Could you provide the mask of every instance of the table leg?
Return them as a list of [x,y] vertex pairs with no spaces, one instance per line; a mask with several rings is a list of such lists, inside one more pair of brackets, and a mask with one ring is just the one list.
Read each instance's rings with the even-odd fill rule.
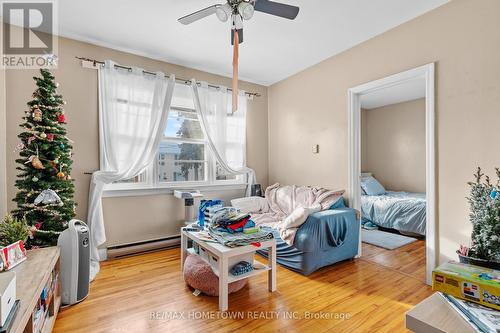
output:
[[185,259],[186,259],[187,253],[188,237],[186,236],[185,235],[183,231],[181,231],[181,248],[180,246],[181,254],[181,272],[183,272],[183,268]]
[[276,291],[276,244],[274,244],[269,248],[268,253],[268,264],[271,268],[268,272],[268,287],[269,291],[273,292]]
[[222,258],[218,258],[219,262],[219,311],[226,311],[228,308],[228,276],[229,272],[228,271],[228,258]]

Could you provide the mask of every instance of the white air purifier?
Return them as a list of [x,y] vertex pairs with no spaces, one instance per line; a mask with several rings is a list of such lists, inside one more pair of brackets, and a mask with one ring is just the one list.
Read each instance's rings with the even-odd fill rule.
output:
[[61,299],[63,304],[69,305],[77,303],[83,300],[87,297],[89,289],[90,253],[90,238],[89,229],[85,223],[79,220],[74,219],[69,222],[68,228],[61,233],[58,239],[58,245],[60,248]]

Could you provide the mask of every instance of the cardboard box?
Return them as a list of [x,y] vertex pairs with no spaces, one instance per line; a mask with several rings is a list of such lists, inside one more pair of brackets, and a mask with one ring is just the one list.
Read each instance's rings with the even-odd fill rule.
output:
[[500,271],[490,269],[481,267],[454,262],[452,261],[439,266],[433,270],[432,278],[433,280],[432,286],[434,291],[439,291],[453,296],[459,298],[474,302],[495,309],[500,310]]

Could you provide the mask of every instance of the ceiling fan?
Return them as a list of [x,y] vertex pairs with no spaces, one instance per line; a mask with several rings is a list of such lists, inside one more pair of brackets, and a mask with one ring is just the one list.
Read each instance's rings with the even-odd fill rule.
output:
[[215,14],[221,22],[226,22],[231,18],[231,44],[234,45],[233,58],[232,110],[233,114],[237,110],[238,98],[238,66],[239,44],[243,42],[243,20],[250,20],[253,16],[255,11],[261,12],[280,17],[292,20],[296,18],[299,12],[299,7],[276,2],[268,0],[227,0],[226,4],[216,4],[182,17],[177,20],[181,23],[187,25],[206,17]]
[[238,31],[239,43],[243,43],[243,20],[250,20],[253,16],[255,11],[261,12],[280,17],[292,20],[296,18],[299,12],[299,7],[267,0],[229,0],[224,4],[216,4],[182,17],[177,20],[181,23],[187,25],[206,17],[215,14],[221,22],[226,22],[231,18],[232,27],[231,32],[231,43],[234,44],[234,30]]

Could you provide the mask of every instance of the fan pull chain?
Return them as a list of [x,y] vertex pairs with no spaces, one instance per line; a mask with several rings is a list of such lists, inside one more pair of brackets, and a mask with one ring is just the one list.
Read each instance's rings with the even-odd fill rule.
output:
[[233,68],[232,91],[232,113],[236,112],[238,108],[238,69],[239,47],[239,37],[238,30],[234,28],[234,37],[233,60]]

